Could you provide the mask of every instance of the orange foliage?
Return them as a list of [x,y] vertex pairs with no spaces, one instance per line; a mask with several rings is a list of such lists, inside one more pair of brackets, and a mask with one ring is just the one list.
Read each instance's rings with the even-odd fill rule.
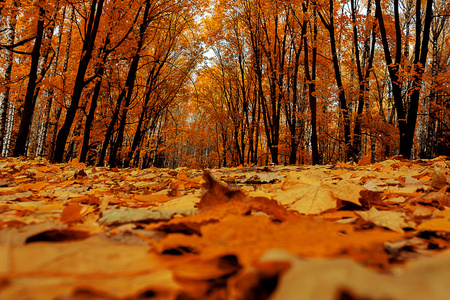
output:
[[[11,155],[15,145],[27,89],[38,12],[41,7],[45,15],[45,30],[40,57],[34,98],[36,103],[26,145],[26,156],[54,159],[56,138],[67,116],[75,89],[81,89],[81,95],[64,149],[63,160],[79,159],[93,165],[103,163],[121,166],[162,167],[190,166],[204,168],[258,164],[307,164],[311,162],[312,151],[310,97],[316,98],[318,148],[320,163],[332,163],[349,159],[349,153],[353,153],[353,161],[369,156],[374,161],[398,154],[401,137],[398,118],[392,95],[392,86],[386,64],[375,13],[375,3],[359,1],[324,1],[308,2],[249,0],[210,2],[200,1],[164,1],[160,6],[150,0],[148,22],[143,36],[139,36],[146,0],[134,1],[117,0],[105,1],[93,49],[81,87],[74,88],[92,4],[99,1],[87,1],[5,1],[0,3],[2,17],[0,21],[7,34],[0,40],[0,68],[5,69],[8,64],[7,53],[13,55],[11,76],[2,77],[0,105],[0,132],[2,157]],[[412,154],[415,158],[448,154],[449,137],[448,64],[449,35],[445,33],[449,7],[446,2],[436,0],[433,7],[436,17],[432,23],[428,60],[423,73],[416,131]],[[410,1],[399,14],[402,25],[399,79],[402,84],[404,101],[408,102],[415,89],[411,85],[422,66],[413,63],[414,51],[416,3]],[[389,49],[394,54],[396,37],[395,20],[390,1],[380,1]],[[338,63],[333,65],[328,24],[332,16],[334,24],[335,42]],[[373,65],[366,77],[360,82],[359,71],[365,72],[370,55],[373,29],[375,33]],[[310,93],[311,86],[305,73],[305,57],[315,69],[314,92]],[[336,83],[336,66],[338,66],[347,109],[342,109],[339,89]],[[127,80],[133,59],[137,54],[139,61],[136,74]],[[122,93],[127,93],[131,85],[129,103],[118,103]],[[11,29],[15,35],[14,45],[7,39]],[[140,53],[135,53],[141,37],[143,44]],[[314,48],[318,54],[313,63]],[[90,114],[92,122],[85,122]],[[425,1],[421,11],[425,14]]]

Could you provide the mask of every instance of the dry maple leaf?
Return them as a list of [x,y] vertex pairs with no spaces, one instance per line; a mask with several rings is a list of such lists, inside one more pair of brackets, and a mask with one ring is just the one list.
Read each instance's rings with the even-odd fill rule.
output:
[[203,186],[206,191],[202,196],[198,206],[199,211],[202,212],[224,204],[236,203],[237,206],[241,206],[241,208],[248,207],[248,210],[258,211],[270,215],[279,220],[285,220],[290,214],[285,208],[277,203],[277,201],[263,197],[252,197],[248,196],[240,189],[228,186],[216,180],[209,171],[204,171],[203,178],[205,182]]
[[204,211],[209,209],[217,205],[229,202],[235,200],[240,201],[244,201],[248,197],[239,189],[230,187],[218,181],[212,177],[211,172],[205,169],[203,176],[204,181],[203,188],[207,191],[202,195],[200,203],[199,202],[198,206],[199,211]]
[[403,213],[396,212],[392,211],[380,211],[373,207],[368,211],[357,211],[356,213],[363,219],[368,222],[371,222],[376,225],[388,228],[396,232],[404,233],[403,228],[415,228],[416,224],[413,221],[409,220],[407,216]]

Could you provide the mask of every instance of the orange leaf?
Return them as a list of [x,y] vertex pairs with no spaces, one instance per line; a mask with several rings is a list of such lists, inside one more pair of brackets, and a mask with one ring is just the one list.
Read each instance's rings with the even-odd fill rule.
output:
[[72,204],[66,207],[65,207],[62,213],[61,218],[61,222],[67,223],[79,221],[84,217],[81,213],[83,208],[84,207],[78,204]]
[[232,201],[244,201],[247,197],[240,189],[228,187],[228,186],[214,179],[209,171],[205,170],[203,176],[204,182],[203,186],[207,191],[203,195],[199,204],[198,205],[198,210],[202,211],[210,209],[218,205],[226,203]]

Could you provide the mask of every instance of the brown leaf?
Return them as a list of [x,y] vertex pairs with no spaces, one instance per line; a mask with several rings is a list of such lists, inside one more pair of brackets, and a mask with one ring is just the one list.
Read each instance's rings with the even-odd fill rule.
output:
[[363,156],[358,162],[358,166],[366,166],[370,164],[371,162],[371,156],[369,155],[365,156]]
[[204,211],[213,208],[218,205],[226,203],[232,201],[240,201],[244,202],[247,198],[247,197],[240,189],[236,188],[232,188],[214,179],[209,171],[205,170],[203,174],[203,178],[205,182],[203,185],[203,187],[206,191],[202,196],[198,206],[199,211]]
[[277,250],[272,250],[264,255],[260,260],[264,262],[289,262],[292,266],[280,278],[277,288],[271,296],[272,300],[297,299],[436,299],[443,300],[448,298],[448,284],[450,277],[448,270],[450,266],[450,259],[449,254],[433,258],[423,258],[403,270],[389,274],[376,272],[370,269],[364,268],[359,264],[351,260],[345,259],[309,260],[299,258],[289,253]]
[[78,204],[70,204],[69,206],[65,207],[62,213],[60,221],[66,223],[74,222],[82,220],[83,216],[81,213],[83,208],[84,207]]
[[245,211],[246,209],[253,211],[262,212],[274,217],[274,218],[282,221],[286,219],[289,215],[288,211],[283,206],[279,205],[277,201],[263,197],[253,197],[247,196],[244,192],[239,189],[230,187],[218,181],[212,177],[209,171],[204,171],[204,178],[205,182],[204,187],[206,191],[202,196],[198,206],[200,213],[216,207],[226,205],[230,210],[241,209]]
[[26,192],[20,192],[18,193],[1,195],[0,197],[0,201],[4,202],[9,201],[18,201],[27,200],[34,194],[30,191]]
[[431,193],[424,194],[414,199],[413,202],[419,202],[419,203],[432,205],[436,207],[450,206],[450,194],[446,193],[438,192],[429,192]]
[[222,255],[222,256],[190,262],[176,267],[173,272],[174,280],[183,287],[183,291],[182,295],[185,297],[189,297],[192,299],[205,299],[207,296],[211,298],[211,294],[222,295],[226,295],[226,289],[228,277],[232,276],[242,268],[235,255]]
[[400,213],[392,211],[380,211],[373,207],[368,211],[357,211],[356,214],[357,214],[366,221],[374,223],[375,225],[385,227],[400,233],[404,233],[403,228],[415,228],[415,223],[409,219],[404,213]]
[[103,211],[101,217],[98,221],[99,223],[104,224],[110,225],[117,224],[122,224],[134,222],[141,222],[146,223],[158,221],[167,221],[171,219],[175,214],[182,215],[191,215],[196,213],[198,211],[195,209],[181,210],[152,210],[144,209],[122,208],[112,209]]
[[413,215],[416,217],[430,217],[436,209],[435,207],[427,205],[427,206],[419,204],[421,203],[416,203]]
[[0,230],[0,244],[19,245],[23,245],[29,238],[40,234],[44,232],[52,231],[57,230],[55,231],[61,230],[67,228],[67,225],[59,224],[52,222],[43,222],[45,223],[27,225],[25,226],[11,228]]

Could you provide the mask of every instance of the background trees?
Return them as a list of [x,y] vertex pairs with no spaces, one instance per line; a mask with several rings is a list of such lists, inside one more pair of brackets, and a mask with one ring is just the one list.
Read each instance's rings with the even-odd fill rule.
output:
[[42,156],[57,162],[75,159],[91,164],[127,167],[175,167],[183,165],[202,167],[220,167],[245,164],[287,163],[328,163],[370,156],[374,160],[398,154],[413,158],[449,155],[450,133],[449,104],[449,34],[447,28],[450,6],[446,1],[380,0],[317,1],[305,0],[249,0],[205,2],[197,1],[152,0],[28,1],[0,1],[0,67],[2,71],[0,94],[0,147],[2,156]]

